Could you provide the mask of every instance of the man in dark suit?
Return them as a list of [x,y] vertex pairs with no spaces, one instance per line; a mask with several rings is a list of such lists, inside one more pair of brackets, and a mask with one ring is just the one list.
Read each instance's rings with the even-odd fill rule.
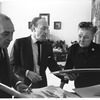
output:
[[[7,52],[7,48],[9,45],[12,39],[13,33],[15,30],[14,31],[14,26],[12,22],[9,17],[3,14],[0,14],[0,81],[1,83],[6,85],[10,87],[13,87],[19,91],[22,92],[27,88],[29,87],[27,86],[20,81],[19,80],[14,74],[11,69],[9,61],[8,53]],[[7,93],[0,89],[0,98],[7,98],[12,97],[11,95]]]
[[[91,22],[80,22],[78,28],[78,32],[79,42],[71,46],[69,49],[68,57],[66,63],[65,67],[66,71],[67,69],[71,69],[75,68],[73,69],[89,68],[100,68],[100,44],[97,44],[93,42],[94,37],[97,30],[98,29],[94,26],[93,26]],[[64,77],[68,80],[74,80],[75,87],[78,88],[86,87],[94,85],[100,84],[100,80],[99,75],[100,77],[100,72],[86,72],[77,74],[73,73],[69,74],[66,76]],[[65,82],[62,82],[61,85],[61,87],[63,87]]]
[[[14,73],[20,77],[24,78],[24,80],[25,84],[29,85],[31,82],[33,83],[32,88],[38,88],[47,86],[46,72],[46,68],[49,67],[50,71],[55,71],[60,70],[60,68],[57,64],[55,60],[54,61],[52,45],[46,41],[46,35],[48,34],[49,28],[48,30],[48,25],[47,21],[43,18],[39,17],[35,17],[32,21],[31,23],[31,27],[32,35],[28,37],[26,37],[19,39],[16,40],[13,46],[10,57],[11,65],[12,68]],[[39,43],[40,45],[39,47],[38,45]],[[39,48],[40,47],[40,50]]]

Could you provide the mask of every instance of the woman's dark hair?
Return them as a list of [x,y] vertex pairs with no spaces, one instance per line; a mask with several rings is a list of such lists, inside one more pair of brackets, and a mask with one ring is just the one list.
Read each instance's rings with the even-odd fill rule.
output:
[[78,27],[83,29],[90,30],[94,33],[96,33],[97,29],[97,26],[93,26],[92,22],[80,22],[78,26]]

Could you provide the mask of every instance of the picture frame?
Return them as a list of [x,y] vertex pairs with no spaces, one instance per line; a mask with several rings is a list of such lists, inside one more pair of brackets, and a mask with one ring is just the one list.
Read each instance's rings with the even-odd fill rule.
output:
[[28,22],[28,29],[31,29],[31,22]]
[[54,24],[54,29],[61,29],[61,22],[59,21],[55,21]]
[[48,13],[41,13],[40,12],[39,17],[45,18],[48,23],[48,26],[50,26],[50,14]]

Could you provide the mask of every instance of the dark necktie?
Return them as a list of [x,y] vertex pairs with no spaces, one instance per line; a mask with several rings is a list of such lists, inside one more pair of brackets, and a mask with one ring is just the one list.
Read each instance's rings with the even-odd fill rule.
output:
[[38,51],[38,64],[40,67],[40,46],[41,42],[39,41],[37,41]]
[[3,52],[0,47],[0,60],[4,59],[3,58]]

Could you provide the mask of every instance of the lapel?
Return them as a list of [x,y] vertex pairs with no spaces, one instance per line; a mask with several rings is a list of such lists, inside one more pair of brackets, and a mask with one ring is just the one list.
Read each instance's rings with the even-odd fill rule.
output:
[[[24,51],[23,56],[24,58],[25,56],[24,60],[25,58],[25,63],[24,63],[26,67],[27,63],[28,65],[29,63],[30,69],[33,69],[32,65],[33,67],[33,56],[32,47],[31,40],[31,36],[28,37],[23,40],[23,41],[22,45],[21,45],[23,49],[23,53]],[[27,60],[27,58],[28,58],[28,59]]]
[[[25,50],[27,50],[25,51],[26,52],[27,56],[29,56],[29,58],[32,57],[32,54],[34,54],[32,52],[31,36],[28,37],[27,40],[25,41]],[[27,57],[28,58],[28,57]]]

